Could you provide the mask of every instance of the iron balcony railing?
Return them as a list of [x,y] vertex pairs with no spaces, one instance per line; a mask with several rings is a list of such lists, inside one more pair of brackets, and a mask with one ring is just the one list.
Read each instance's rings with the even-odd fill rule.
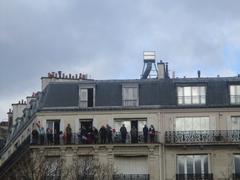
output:
[[176,174],[176,180],[213,180],[213,174]]
[[117,175],[113,175],[113,180],[150,180],[150,175],[148,174],[115,174]]
[[127,133],[125,141],[119,132],[117,132],[112,134],[112,137],[108,138],[109,137],[102,138],[99,134],[96,138],[90,133],[89,133],[85,136],[80,135],[82,134],[74,133],[70,134],[72,135],[67,135],[63,133],[53,134],[40,134],[33,136],[31,134],[30,143],[33,145],[63,145],[72,144],[70,145],[79,144],[135,144],[154,143],[158,143],[159,141],[159,137],[158,132],[154,132],[156,133],[152,139],[148,133],[146,140],[144,137],[143,132],[137,132],[137,134],[133,136],[131,133]]
[[203,143],[201,144],[208,143],[232,143],[232,144],[240,142],[240,130],[200,130],[198,131],[166,131],[165,134],[165,143],[168,144],[188,144]]
[[240,180],[240,173],[236,173],[232,175],[233,178],[231,179],[236,180]]

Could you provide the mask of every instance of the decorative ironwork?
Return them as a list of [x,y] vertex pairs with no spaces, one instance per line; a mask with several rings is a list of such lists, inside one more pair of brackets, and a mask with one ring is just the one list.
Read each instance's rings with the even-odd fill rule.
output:
[[176,180],[213,180],[213,174],[176,174]]
[[[60,134],[41,134],[36,137],[31,136],[30,143],[32,145],[61,145],[72,144],[70,145],[79,144],[101,144],[101,138],[99,135],[96,140],[96,142],[93,138],[93,136],[92,134],[88,134],[85,140],[83,142],[81,135],[77,133],[72,133],[71,137],[69,138],[68,138],[62,133],[58,133]],[[150,138],[148,134],[147,142],[144,142],[144,137],[143,132],[137,132],[137,136],[132,138],[131,133],[127,133],[125,144],[132,144],[137,143],[135,144],[154,143],[158,143],[158,132],[156,131],[155,133],[154,142],[150,142]],[[121,144],[123,143],[120,132],[114,132],[112,135],[112,141],[108,142],[107,140],[105,144]]]
[[198,143],[239,143],[240,141],[240,130],[201,130],[197,131],[169,131],[165,132],[165,143],[168,144],[186,144],[193,143],[191,144]]
[[150,175],[148,174],[116,174],[118,175],[113,175],[113,180],[150,180]]

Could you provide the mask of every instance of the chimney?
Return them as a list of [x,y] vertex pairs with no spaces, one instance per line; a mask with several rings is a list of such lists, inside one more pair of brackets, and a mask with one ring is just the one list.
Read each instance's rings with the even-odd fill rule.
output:
[[58,77],[61,78],[62,76],[62,71],[58,71]]
[[165,78],[169,78],[169,75],[168,72],[169,74],[168,69],[168,62],[166,62],[165,74]]
[[8,116],[8,128],[10,131],[11,126],[12,128],[13,122],[13,112],[10,108],[7,114]]
[[201,71],[199,70],[197,71],[198,77],[199,79],[201,76]]
[[159,63],[157,63],[158,71],[158,79],[164,79],[165,77],[165,65],[161,59]]

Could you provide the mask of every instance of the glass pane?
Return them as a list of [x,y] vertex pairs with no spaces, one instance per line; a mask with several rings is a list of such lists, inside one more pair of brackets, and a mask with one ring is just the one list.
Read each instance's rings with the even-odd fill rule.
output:
[[192,103],[191,100],[192,96],[191,95],[191,87],[184,87],[184,104],[191,104]]
[[234,158],[235,170],[235,174],[240,174],[240,155],[235,155]]
[[178,96],[183,96],[184,95],[183,92],[183,87],[179,87],[177,88],[178,94]]
[[176,131],[184,131],[185,130],[184,125],[184,118],[176,118]]
[[202,86],[198,88],[200,89],[200,95],[203,96],[207,95],[206,94],[206,87]]
[[208,174],[208,156],[206,155],[204,155],[203,158],[204,172],[204,174]]
[[87,89],[81,89],[80,92],[80,100],[83,101],[87,101]]
[[143,128],[146,123],[147,125],[147,122],[145,121],[138,121],[138,131],[143,131]]
[[230,124],[231,130],[238,130],[238,126],[239,122],[238,124],[238,118],[236,117],[231,117],[231,126]]
[[185,174],[184,168],[185,164],[185,160],[184,156],[177,156],[177,168],[178,174]]
[[186,156],[187,160],[187,174],[193,174],[193,156]]
[[230,88],[230,95],[235,95],[235,86],[231,85]]
[[203,117],[204,118],[200,118],[201,122],[201,129],[199,130],[209,130],[209,118]]
[[194,156],[195,164],[195,174],[201,174],[201,156],[200,155],[196,155]]
[[185,118],[185,119],[184,123],[185,122],[184,126],[184,130],[190,131],[194,129],[193,128],[192,118]]
[[237,84],[235,94],[238,95],[240,95],[240,86],[238,85]]
[[194,117],[193,120],[193,130],[201,130],[201,122],[199,117]]

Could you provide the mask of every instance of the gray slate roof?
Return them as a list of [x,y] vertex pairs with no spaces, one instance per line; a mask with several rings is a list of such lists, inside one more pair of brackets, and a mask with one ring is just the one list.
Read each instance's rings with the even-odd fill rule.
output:
[[161,79],[163,80],[152,79],[142,80],[144,79],[136,80],[105,80],[83,81],[78,83],[74,82],[56,83],[50,83],[45,89],[42,93],[42,96],[40,102],[42,109],[51,108],[78,108],[79,100],[79,85],[84,83],[91,84],[95,86],[96,93],[95,102],[95,108],[107,107],[111,108],[116,107],[122,107],[122,84],[130,83],[138,84],[139,88],[139,108],[149,106],[156,106],[161,108],[172,107],[177,108],[181,108],[184,106],[177,106],[177,93],[176,86],[195,85],[204,85],[207,87],[206,98],[206,105],[202,105],[198,106],[194,105],[194,107],[230,107],[229,92],[229,84],[240,84],[240,77],[228,77],[224,78],[220,77],[218,78],[191,78]]

